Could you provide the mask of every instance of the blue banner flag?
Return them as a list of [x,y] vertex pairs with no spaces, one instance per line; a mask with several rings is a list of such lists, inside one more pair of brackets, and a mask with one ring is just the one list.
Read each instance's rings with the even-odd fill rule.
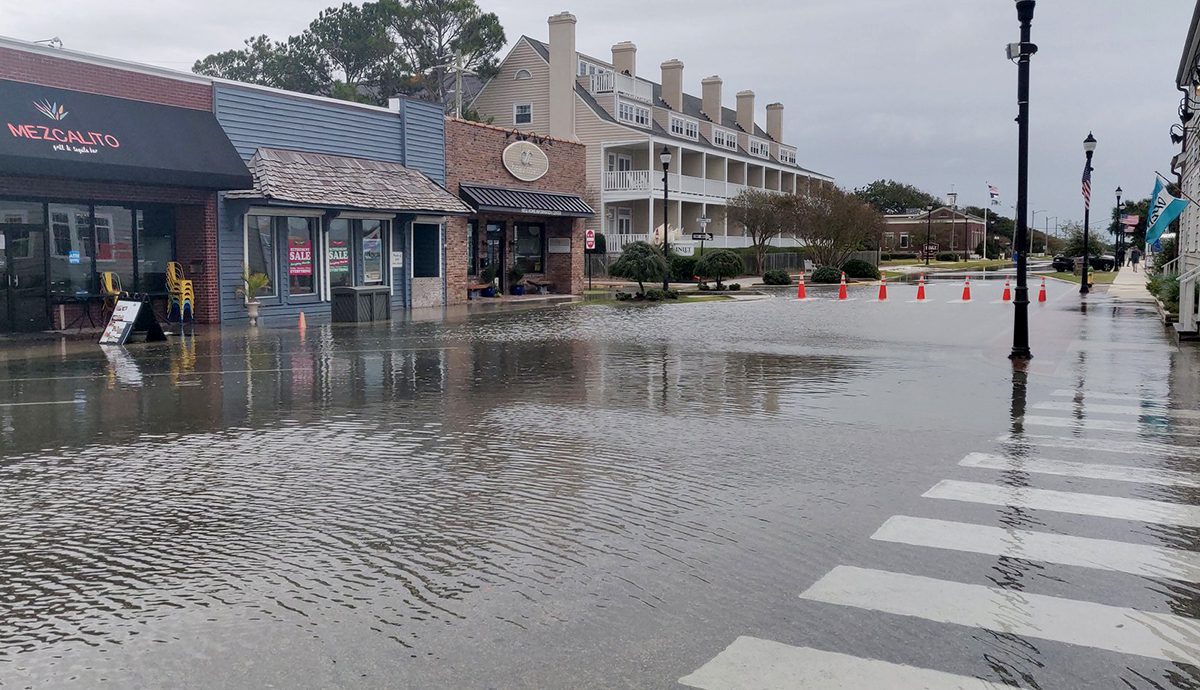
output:
[[1160,179],[1156,179],[1154,190],[1151,198],[1146,235],[1146,241],[1151,244],[1156,243],[1168,227],[1184,210],[1187,205],[1187,201],[1173,197],[1166,190]]

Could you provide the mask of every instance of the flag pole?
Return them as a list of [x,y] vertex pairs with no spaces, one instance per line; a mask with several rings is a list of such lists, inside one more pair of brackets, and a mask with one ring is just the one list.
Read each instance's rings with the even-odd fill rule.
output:
[[[1179,191],[1180,195],[1186,198],[1191,202],[1200,206],[1200,202],[1198,202],[1193,198],[1184,192],[1181,186],[1178,191]],[[1173,184],[1171,180],[1157,171],[1154,171],[1156,175],[1169,185]],[[1169,186],[1168,188],[1168,194],[1169,192]]]
[[984,261],[987,261],[986,243],[988,236],[987,221],[989,208],[992,202],[989,183],[984,183],[988,185],[988,199],[984,209],[983,238],[981,254]]

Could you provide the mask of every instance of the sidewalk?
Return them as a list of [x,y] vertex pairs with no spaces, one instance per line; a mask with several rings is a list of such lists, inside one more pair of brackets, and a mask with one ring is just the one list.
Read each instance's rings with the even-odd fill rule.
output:
[[1147,276],[1145,272],[1145,267],[1143,264],[1137,273],[1129,266],[1121,267],[1116,277],[1108,290],[1108,295],[1114,298],[1131,301],[1144,301],[1153,302],[1154,298],[1148,291],[1146,287]]

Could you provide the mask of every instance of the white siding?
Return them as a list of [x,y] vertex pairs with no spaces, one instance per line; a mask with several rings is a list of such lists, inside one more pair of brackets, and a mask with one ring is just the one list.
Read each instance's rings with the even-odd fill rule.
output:
[[[487,83],[470,106],[479,113],[482,118],[492,117],[495,125],[542,133],[549,132],[549,65],[525,40],[518,42],[501,64],[499,74]],[[513,123],[513,106],[517,103],[531,103],[533,110],[532,122],[518,127]],[[514,74],[523,69],[528,70],[532,78],[515,81]]]
[[[601,119],[592,109],[577,96],[576,101],[576,135],[578,140],[586,145],[587,187],[598,201],[602,196],[602,185],[601,172],[603,168],[602,151],[604,141],[617,142],[648,141],[648,134],[643,132]],[[585,227],[601,233],[603,220],[601,208],[596,208],[597,215],[585,221]]]

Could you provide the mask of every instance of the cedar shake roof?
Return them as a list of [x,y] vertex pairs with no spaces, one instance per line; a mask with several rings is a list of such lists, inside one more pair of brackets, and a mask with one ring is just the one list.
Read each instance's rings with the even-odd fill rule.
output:
[[258,199],[309,206],[391,212],[425,212],[443,214],[468,214],[472,210],[422,173],[394,163],[350,157],[280,149],[259,148],[247,165],[253,175],[254,185],[252,190],[241,190],[227,193],[226,197],[236,199]]

